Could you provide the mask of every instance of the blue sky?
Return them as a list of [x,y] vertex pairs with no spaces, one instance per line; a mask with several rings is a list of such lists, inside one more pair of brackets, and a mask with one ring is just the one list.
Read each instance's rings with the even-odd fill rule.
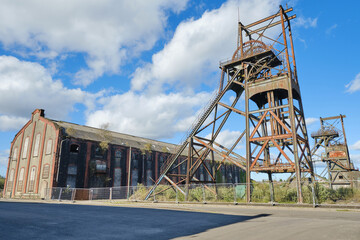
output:
[[[318,117],[346,114],[345,124],[351,156],[356,165],[360,166],[360,106],[360,68],[358,40],[360,36],[358,29],[360,18],[357,13],[360,3],[354,0],[341,5],[336,1],[326,1],[234,0],[222,1],[168,0],[148,1],[140,0],[118,1],[114,0],[98,1],[81,0],[73,1],[32,1],[0,0],[0,175],[5,175],[11,141],[16,133],[30,118],[31,112],[37,108],[43,108],[47,117],[97,127],[107,126],[110,130],[177,143],[194,120],[197,112],[208,101],[220,78],[219,61],[230,57],[236,48],[238,10],[240,19],[245,24],[275,13],[280,4],[292,6],[298,17],[292,22],[296,58],[303,103],[309,134],[319,127]],[[233,136],[230,130],[227,136]]]

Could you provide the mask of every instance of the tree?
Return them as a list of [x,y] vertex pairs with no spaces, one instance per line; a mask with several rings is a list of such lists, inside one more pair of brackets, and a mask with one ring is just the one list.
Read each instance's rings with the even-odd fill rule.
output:
[[0,175],[0,190],[3,189],[4,189],[5,179],[4,177]]

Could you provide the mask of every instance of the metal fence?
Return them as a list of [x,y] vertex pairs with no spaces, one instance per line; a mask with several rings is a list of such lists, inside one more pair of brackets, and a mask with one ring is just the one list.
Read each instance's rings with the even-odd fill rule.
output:
[[[158,202],[186,202],[209,203],[213,202],[232,203],[246,203],[246,184],[193,184],[189,185],[187,201],[185,198],[186,189],[185,185],[179,186],[179,189],[175,188],[170,185],[159,185],[152,196],[147,201]],[[46,199],[51,200],[68,200],[72,201],[79,200],[114,200],[143,201],[152,186],[145,186],[139,185],[135,187],[89,188],[91,189],[73,188],[54,188],[46,190]],[[360,205],[360,181],[354,181],[338,185],[331,185],[327,182],[322,182],[318,181],[313,184],[309,182],[302,182],[302,188],[303,202],[309,204],[335,204]],[[251,202],[256,203],[297,203],[297,190],[295,182],[275,182],[271,184],[268,182],[254,182],[250,184],[251,192]],[[316,192],[314,200],[312,191]]]

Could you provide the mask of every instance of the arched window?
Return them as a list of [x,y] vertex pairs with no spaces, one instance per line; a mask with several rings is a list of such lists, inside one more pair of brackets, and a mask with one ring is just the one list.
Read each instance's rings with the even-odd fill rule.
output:
[[18,156],[18,148],[16,148],[18,147],[14,148],[12,156],[12,160],[16,161]]
[[48,155],[52,153],[52,139],[48,139],[46,147],[46,154]]
[[7,185],[7,191],[10,192],[12,191],[14,176],[14,174],[15,170],[13,169],[11,169],[9,175]]
[[95,152],[95,156],[98,157],[103,157],[104,153],[103,149],[100,149],[102,148],[98,146],[97,148],[96,146]]
[[21,168],[19,173],[19,177],[18,182],[17,191],[20,192],[22,191],[24,178],[24,173],[25,169],[23,168]]
[[49,164],[45,164],[43,168],[43,172],[42,177],[43,179],[47,179],[49,177],[50,165]]
[[34,165],[31,169],[30,174],[29,188],[28,190],[29,192],[33,192],[34,191],[35,179],[36,172],[36,168]]
[[23,148],[22,157],[22,158],[26,158],[27,156],[29,141],[29,137],[26,137]]
[[33,156],[36,157],[39,155],[40,138],[40,135],[41,137],[40,133],[39,133],[36,135],[35,142]]

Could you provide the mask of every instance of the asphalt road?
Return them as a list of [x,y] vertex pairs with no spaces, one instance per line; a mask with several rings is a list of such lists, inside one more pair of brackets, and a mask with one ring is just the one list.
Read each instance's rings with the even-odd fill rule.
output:
[[143,204],[126,204],[118,206],[103,206],[68,204],[52,204],[21,202],[0,202],[0,239],[175,239],[281,239],[360,239],[360,212],[355,210],[310,209],[231,206],[189,205]]

